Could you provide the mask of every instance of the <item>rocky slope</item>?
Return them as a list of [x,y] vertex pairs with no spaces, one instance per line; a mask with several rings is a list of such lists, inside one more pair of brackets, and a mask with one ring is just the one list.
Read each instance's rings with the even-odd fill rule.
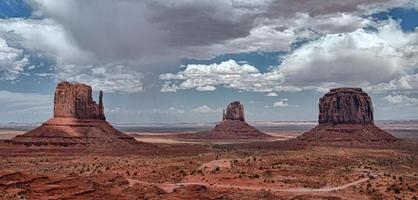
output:
[[319,118],[318,116],[319,125],[297,138],[301,140],[312,141],[347,141],[370,142],[380,142],[395,141],[398,139],[374,125],[373,114],[373,108],[371,98],[360,88],[336,88],[329,91],[324,97],[320,98],[319,107]]
[[21,135],[15,137],[10,142],[16,144],[22,144],[30,146],[34,145],[41,146],[46,145],[69,146],[77,145],[82,146],[100,151],[104,149],[109,150],[109,147],[116,150],[117,148],[128,149],[138,144],[135,139],[113,128],[105,119],[102,97],[103,93],[100,91],[99,105],[92,98],[92,89],[89,85],[74,83],[62,82],[57,85],[54,101],[54,117],[33,130]]
[[244,111],[244,106],[238,101],[234,101],[227,106],[226,110],[223,111],[223,120],[219,123],[212,129],[208,131],[190,134],[184,134],[183,136],[187,138],[194,139],[258,139],[271,138],[271,136],[267,134],[262,132],[245,122]]

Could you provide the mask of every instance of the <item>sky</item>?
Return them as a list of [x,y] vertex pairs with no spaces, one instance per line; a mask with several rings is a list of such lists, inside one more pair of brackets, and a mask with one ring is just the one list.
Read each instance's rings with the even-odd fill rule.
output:
[[82,82],[92,86],[97,100],[99,90],[103,90],[106,118],[113,123],[196,123],[215,122],[221,120],[223,108],[232,101],[239,100],[244,104],[247,121],[317,120],[319,99],[332,87],[361,87],[372,97],[376,120],[418,119],[418,1],[414,0],[236,0],[88,0],[1,0],[0,5],[0,123],[19,122],[42,122],[52,117],[53,94],[58,81]]

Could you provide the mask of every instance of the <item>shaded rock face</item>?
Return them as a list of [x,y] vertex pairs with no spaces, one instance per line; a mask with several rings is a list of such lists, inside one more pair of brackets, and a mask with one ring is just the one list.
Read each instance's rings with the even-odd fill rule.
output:
[[227,106],[226,111],[224,108],[223,115],[223,120],[219,123],[212,129],[208,131],[196,133],[188,134],[183,134],[183,137],[193,139],[218,139],[216,140],[223,139],[260,139],[271,138],[271,136],[267,134],[260,131],[254,127],[245,122],[244,111],[244,106],[238,101],[234,101]]
[[15,144],[34,145],[40,146],[43,145],[68,146],[81,146],[99,151],[106,151],[136,149],[136,145],[139,144],[134,138],[119,131],[112,127],[105,119],[103,103],[103,93],[100,91],[99,104],[92,100],[92,88],[88,85],[76,83],[61,82],[57,86],[55,93],[54,106],[54,117],[36,128],[24,134],[15,137],[10,142]]
[[238,101],[234,101],[227,106],[226,110],[226,112],[224,108],[223,113],[223,120],[234,120],[245,121],[244,114],[244,106]]
[[398,139],[374,125],[373,116],[373,108],[371,98],[360,88],[336,88],[331,90],[320,99],[319,106],[320,113],[318,119],[319,125],[307,132],[296,138],[307,141],[336,142],[342,142],[346,141],[353,142],[383,142],[396,141]]
[[352,123],[357,124],[366,124],[373,123],[373,108],[371,98],[360,88],[337,88],[335,89],[331,89],[325,96],[320,99],[319,108],[319,123],[322,124],[326,123],[339,124],[348,124]]
[[98,105],[92,98],[92,89],[90,86],[83,84],[72,84],[68,82],[62,82],[57,85],[55,93],[54,104],[54,117],[72,117],[80,119],[96,119],[105,120],[103,104],[102,97],[103,99],[103,92],[100,90],[99,103]]

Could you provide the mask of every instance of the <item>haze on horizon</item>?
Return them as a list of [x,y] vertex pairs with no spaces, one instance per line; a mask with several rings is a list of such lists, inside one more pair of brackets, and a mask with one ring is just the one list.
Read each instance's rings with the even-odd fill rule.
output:
[[95,91],[94,98],[98,97],[97,90],[103,90],[106,117],[113,123],[158,123],[215,122],[221,119],[223,108],[232,101],[238,100],[244,103],[247,121],[312,120],[316,120],[318,112],[318,99],[332,87],[361,87],[372,97],[376,120],[418,119],[418,0],[363,0],[339,1],[315,0],[303,2],[288,0],[205,0],[199,1],[177,0],[147,0],[143,1],[127,0],[5,0],[0,3],[0,123],[17,122],[37,122],[44,121],[52,116],[53,94],[57,81],[81,82],[91,85]]

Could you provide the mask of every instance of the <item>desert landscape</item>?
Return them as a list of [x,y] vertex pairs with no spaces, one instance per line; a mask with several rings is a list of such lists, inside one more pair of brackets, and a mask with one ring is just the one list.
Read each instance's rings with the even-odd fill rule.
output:
[[[27,133],[11,125],[2,128],[0,147],[0,199],[417,199],[418,181],[418,143],[416,122],[381,122],[383,130],[374,125],[371,101],[367,94],[358,89],[345,88],[331,91],[320,104],[319,125],[308,122],[258,122],[258,130],[246,123],[244,106],[238,102],[231,103],[224,112],[222,121],[209,131],[187,132],[193,126],[189,124],[183,131],[179,128],[173,132],[148,132],[134,131],[134,126],[129,126],[129,132],[123,133],[115,129],[105,121],[101,92],[99,105],[92,100],[91,88],[85,84],[59,83],[55,94],[54,117],[47,122]],[[345,102],[344,106],[335,102]]]

